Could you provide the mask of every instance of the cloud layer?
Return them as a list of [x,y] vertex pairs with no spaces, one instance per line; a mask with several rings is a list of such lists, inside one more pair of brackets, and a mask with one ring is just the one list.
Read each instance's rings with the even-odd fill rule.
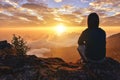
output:
[[[63,23],[67,25],[76,26],[85,26],[86,22],[87,15],[92,12],[96,12],[100,15],[101,21],[101,25],[118,26],[120,25],[120,0],[94,0],[96,1],[90,0],[53,0],[1,0],[0,3],[0,22],[1,26],[52,26],[61,23]],[[113,21],[111,25],[111,23],[114,19],[115,21],[114,23]]]

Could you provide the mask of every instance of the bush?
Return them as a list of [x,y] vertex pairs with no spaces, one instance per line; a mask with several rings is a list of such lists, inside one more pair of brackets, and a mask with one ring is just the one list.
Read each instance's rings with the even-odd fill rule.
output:
[[25,44],[27,44],[26,40],[25,42],[23,38],[20,37],[22,36],[17,36],[14,34],[11,42],[15,49],[16,49],[17,53],[17,55],[26,55],[26,52],[29,50],[31,49]]

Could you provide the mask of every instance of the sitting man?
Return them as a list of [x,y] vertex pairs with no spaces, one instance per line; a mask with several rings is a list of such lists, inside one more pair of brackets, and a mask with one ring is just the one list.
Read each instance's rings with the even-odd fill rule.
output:
[[91,13],[88,17],[88,22],[87,20],[88,26],[88,28],[82,32],[81,36],[79,38],[78,43],[79,45],[78,50],[80,54],[82,59],[84,60],[82,61],[89,62],[100,62],[104,61],[106,54],[106,35],[105,31],[100,28],[99,27],[99,16],[95,13]]

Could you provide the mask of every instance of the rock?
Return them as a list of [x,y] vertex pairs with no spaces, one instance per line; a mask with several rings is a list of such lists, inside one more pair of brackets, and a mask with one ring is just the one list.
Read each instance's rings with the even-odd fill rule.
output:
[[92,79],[99,80],[119,80],[118,75],[120,76],[120,69],[119,71],[120,67],[120,63],[116,61],[111,58],[107,58],[103,63],[96,64],[92,63],[84,65],[84,70],[86,70],[86,71],[91,78],[92,76]]
[[9,48],[13,47],[12,46],[11,44],[7,43],[7,41],[5,39],[4,41],[0,41],[0,49]]
[[39,58],[33,55],[29,56],[20,56],[8,55],[3,58],[0,58],[1,59],[0,62],[0,80],[120,80],[120,63],[118,61],[114,60],[111,58],[107,58],[103,63],[97,64],[91,63],[87,64],[77,63],[66,63],[66,62],[59,58]]
[[[14,47],[9,43],[5,40],[4,41],[0,41],[0,56],[11,55],[16,55],[16,51]],[[9,54],[8,55],[8,53],[9,53]]]

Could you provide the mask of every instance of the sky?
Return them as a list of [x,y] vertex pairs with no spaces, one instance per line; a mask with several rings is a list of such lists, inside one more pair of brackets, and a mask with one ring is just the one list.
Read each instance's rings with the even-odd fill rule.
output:
[[[39,57],[52,57],[50,56],[56,57],[60,57],[68,61],[72,61],[78,59],[79,59],[79,54],[76,49],[77,47],[77,42],[80,35],[82,31],[86,28],[87,24],[86,25],[87,17],[90,13],[95,12],[99,15],[100,19],[100,26],[106,31],[107,37],[109,36],[120,32],[120,0],[0,0],[0,31],[1,35],[0,36],[0,40],[6,40],[10,42],[12,38],[12,35],[15,34],[21,36],[26,42],[27,40],[27,45],[32,49],[26,53],[29,55],[36,55]],[[62,32],[60,31],[61,27],[58,27],[62,25]],[[107,26],[118,26],[116,27],[105,27]],[[76,27],[74,26],[76,26],[81,26],[80,27]],[[86,27],[81,27],[82,26],[84,26]]]
[[87,17],[90,13],[95,12],[100,16],[100,26],[119,26],[120,24],[120,0],[0,0],[0,26],[3,27],[38,27],[53,26],[62,23],[69,26],[86,26],[86,23]]

